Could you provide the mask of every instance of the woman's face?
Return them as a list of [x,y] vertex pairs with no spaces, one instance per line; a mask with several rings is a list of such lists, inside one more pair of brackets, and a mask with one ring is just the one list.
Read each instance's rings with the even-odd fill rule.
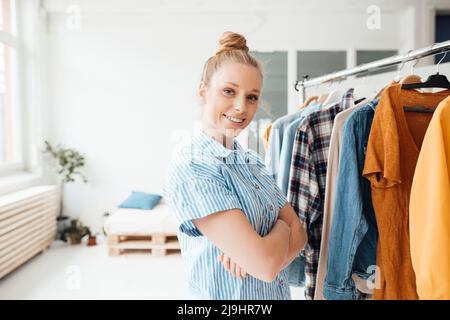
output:
[[225,64],[218,70],[213,75],[208,86],[200,84],[199,94],[203,104],[202,123],[204,127],[231,138],[237,136],[251,121],[257,109],[261,92],[262,80],[259,70],[254,67],[238,63],[231,62]]

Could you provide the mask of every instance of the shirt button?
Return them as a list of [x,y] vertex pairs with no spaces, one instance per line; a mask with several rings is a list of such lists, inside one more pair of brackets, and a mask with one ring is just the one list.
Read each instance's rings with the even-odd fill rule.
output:
[[273,209],[273,206],[271,205],[270,204],[269,208],[272,212]]
[[255,188],[258,189],[261,187],[257,184],[255,184]]

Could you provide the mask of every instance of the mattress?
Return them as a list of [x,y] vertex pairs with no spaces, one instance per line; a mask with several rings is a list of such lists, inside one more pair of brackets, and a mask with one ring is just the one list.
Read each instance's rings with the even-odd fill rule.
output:
[[170,208],[165,202],[160,203],[151,210],[119,208],[105,221],[104,229],[107,234],[119,234],[123,235],[142,234],[164,233],[177,234],[178,224]]

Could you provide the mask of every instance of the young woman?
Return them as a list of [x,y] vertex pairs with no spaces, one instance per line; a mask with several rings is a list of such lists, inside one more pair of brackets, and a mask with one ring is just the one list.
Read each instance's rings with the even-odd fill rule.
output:
[[250,54],[244,36],[226,31],[220,39],[220,49],[205,64],[199,89],[202,110],[201,128],[196,130],[190,142],[178,149],[171,164],[164,192],[180,224],[178,235],[183,256],[188,268],[190,298],[207,299],[291,299],[290,290],[285,269],[306,244],[306,233],[302,224],[271,176],[267,172],[262,161],[255,152],[243,149],[235,138],[251,121],[257,110],[263,79],[260,63]]

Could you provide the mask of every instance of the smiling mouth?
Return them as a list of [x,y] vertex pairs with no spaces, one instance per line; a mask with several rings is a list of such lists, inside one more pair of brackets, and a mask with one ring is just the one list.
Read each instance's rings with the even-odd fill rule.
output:
[[242,123],[246,120],[244,119],[242,119],[229,116],[225,114],[223,114],[223,116],[232,122],[235,123],[240,124],[238,123]]

